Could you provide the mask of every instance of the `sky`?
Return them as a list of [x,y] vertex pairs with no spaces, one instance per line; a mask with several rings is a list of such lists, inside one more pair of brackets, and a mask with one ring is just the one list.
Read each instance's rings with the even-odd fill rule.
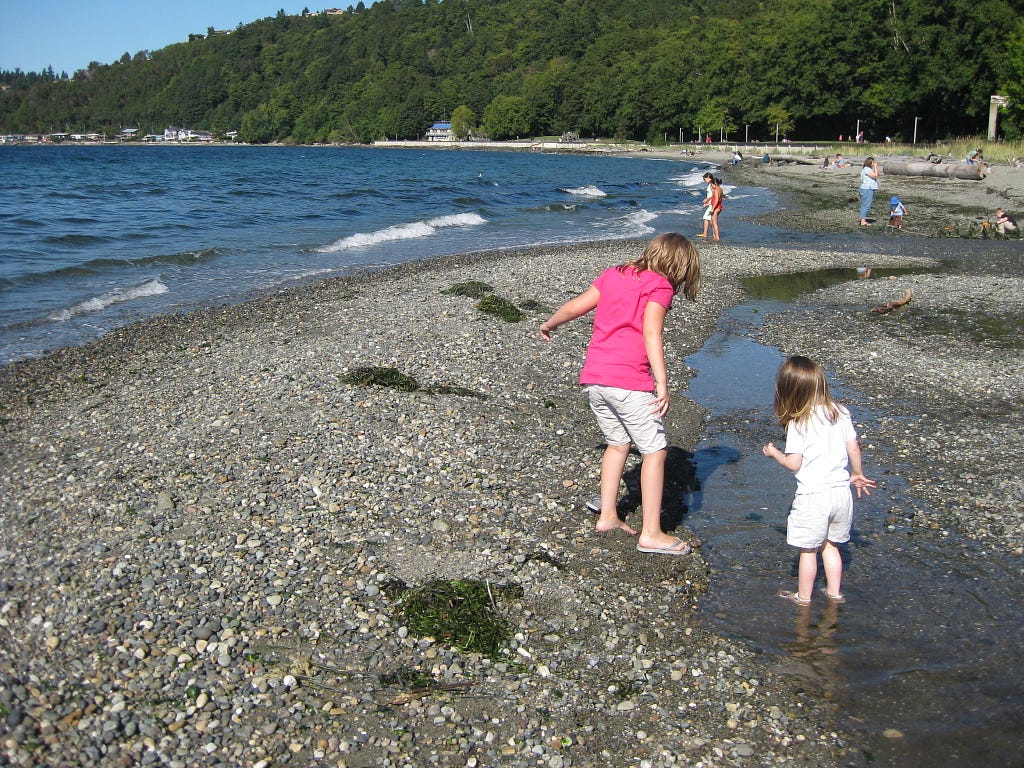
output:
[[143,50],[154,51],[174,43],[187,42],[190,33],[205,35],[208,28],[229,29],[276,14],[282,8],[287,15],[298,15],[306,8],[315,13],[326,8],[355,5],[347,1],[296,2],[281,0],[168,0],[140,3],[109,0],[0,0],[0,71],[42,72],[51,65],[57,75],[65,72],[70,76],[94,61],[107,65],[119,60],[125,52],[132,56]]

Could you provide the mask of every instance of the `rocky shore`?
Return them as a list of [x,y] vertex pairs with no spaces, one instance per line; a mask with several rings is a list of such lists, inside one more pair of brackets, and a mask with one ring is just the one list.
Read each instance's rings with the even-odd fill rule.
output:
[[[547,345],[535,329],[552,308],[584,288],[601,268],[633,256],[643,243],[618,242],[461,256],[284,292],[240,306],[146,321],[88,346],[0,369],[0,516],[0,756],[17,766],[239,765],[420,766],[832,766],[865,764],[866,756],[838,726],[828,701],[776,671],[741,643],[714,635],[697,624],[697,601],[711,575],[699,552],[682,559],[639,554],[626,535],[596,533],[583,503],[597,487],[601,438],[574,386],[589,331],[585,322],[568,325]],[[1024,459],[1018,423],[1021,251],[969,253],[939,272],[845,283],[813,295],[765,326],[766,340],[813,356],[884,406],[890,420],[866,450],[874,463],[894,456],[920,495],[920,509],[893,511],[900,524],[961,531],[1019,551],[1024,525],[1020,484],[1011,469]],[[685,356],[700,348],[724,309],[743,298],[742,276],[863,265],[864,253],[784,251],[707,244],[703,290],[695,305],[677,301],[665,333],[674,403],[668,424],[673,445],[690,449],[700,438],[703,413],[685,398]],[[462,651],[410,629],[400,607],[403,590],[435,579],[485,581],[511,633],[501,654]],[[477,300],[450,290],[469,281],[480,281],[526,314],[518,323],[480,311]],[[414,390],[346,383],[346,375],[365,367],[392,368],[415,379]],[[937,260],[878,253],[871,266],[937,268]],[[866,308],[914,289],[909,310],[880,316]],[[692,489],[692,469],[674,465],[668,481],[678,495]]]

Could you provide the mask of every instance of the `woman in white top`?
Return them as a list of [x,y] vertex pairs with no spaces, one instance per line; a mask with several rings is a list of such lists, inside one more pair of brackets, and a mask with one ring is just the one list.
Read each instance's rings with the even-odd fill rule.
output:
[[879,188],[878,181],[878,167],[877,163],[873,157],[867,157],[860,172],[860,195],[861,199],[860,212],[860,225],[867,226],[871,224],[866,218],[872,203],[875,191]]

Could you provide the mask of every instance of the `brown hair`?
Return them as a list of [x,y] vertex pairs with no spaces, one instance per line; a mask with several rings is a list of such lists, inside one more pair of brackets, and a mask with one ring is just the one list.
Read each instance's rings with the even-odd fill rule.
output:
[[663,233],[652,240],[639,258],[620,266],[620,271],[632,266],[639,271],[651,270],[666,278],[672,286],[674,292],[678,292],[682,285],[685,298],[691,301],[695,300],[700,286],[701,276],[700,256],[696,247],[685,237],[676,233]]
[[796,355],[790,357],[781,365],[776,378],[774,412],[781,426],[786,427],[792,420],[798,423],[808,419],[815,407],[822,406],[830,422],[835,423],[839,416],[839,408],[833,400],[822,367],[811,359],[803,356]]

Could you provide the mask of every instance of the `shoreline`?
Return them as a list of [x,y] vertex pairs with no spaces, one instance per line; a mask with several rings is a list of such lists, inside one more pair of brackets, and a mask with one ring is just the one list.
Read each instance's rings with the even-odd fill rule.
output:
[[[187,765],[209,743],[228,761],[269,765],[289,754],[348,766],[419,763],[497,765],[606,766],[645,758],[653,767],[686,762],[839,766],[863,759],[855,737],[839,728],[829,704],[742,645],[695,626],[696,602],[711,576],[700,554],[678,559],[638,555],[625,537],[596,535],[582,504],[597,483],[600,438],[574,386],[588,332],[585,322],[567,325],[550,345],[536,339],[536,324],[599,271],[643,248],[637,240],[450,256],[289,289],[241,305],[146,320],[85,346],[0,368],[5,539],[0,555],[2,753],[14,764],[111,765],[152,752]],[[1021,381],[1013,346],[988,346],[984,365],[957,323],[939,324],[949,309],[964,305],[985,316],[1014,318],[1022,271],[1020,252],[1007,243],[997,259],[964,257],[954,269],[906,277],[916,296],[907,313],[879,319],[864,308],[903,290],[904,281],[855,281],[817,292],[768,322],[764,341],[812,355],[894,414],[864,450],[872,466],[893,454],[919,474],[914,490],[927,503],[894,521],[929,533],[948,524],[1019,554],[1024,512],[1006,509],[1020,488],[1008,470],[1024,459],[1021,440],[1010,428]],[[674,447],[690,451],[700,437],[704,414],[685,397],[685,357],[702,346],[725,308],[743,299],[740,277],[861,264],[864,254],[745,247],[702,244],[706,278],[696,304],[677,301],[665,329],[673,407],[668,424]],[[407,632],[383,587],[396,579],[413,586],[435,576],[522,585],[524,597],[504,609],[515,627],[511,664],[459,652]],[[343,373],[363,365],[393,366],[428,387],[459,386],[484,398],[344,385]],[[515,303],[533,306],[522,323],[504,323],[444,290],[477,279]],[[471,684],[471,696],[438,691],[394,705],[402,690],[379,677],[403,669],[417,670],[437,682]],[[905,447],[906,418],[914,414],[935,445]],[[873,265],[938,265],[935,260],[879,255]],[[996,452],[1007,469],[977,474],[974,462]],[[963,433],[978,444],[945,451]],[[842,181],[827,192],[842,201]]]

